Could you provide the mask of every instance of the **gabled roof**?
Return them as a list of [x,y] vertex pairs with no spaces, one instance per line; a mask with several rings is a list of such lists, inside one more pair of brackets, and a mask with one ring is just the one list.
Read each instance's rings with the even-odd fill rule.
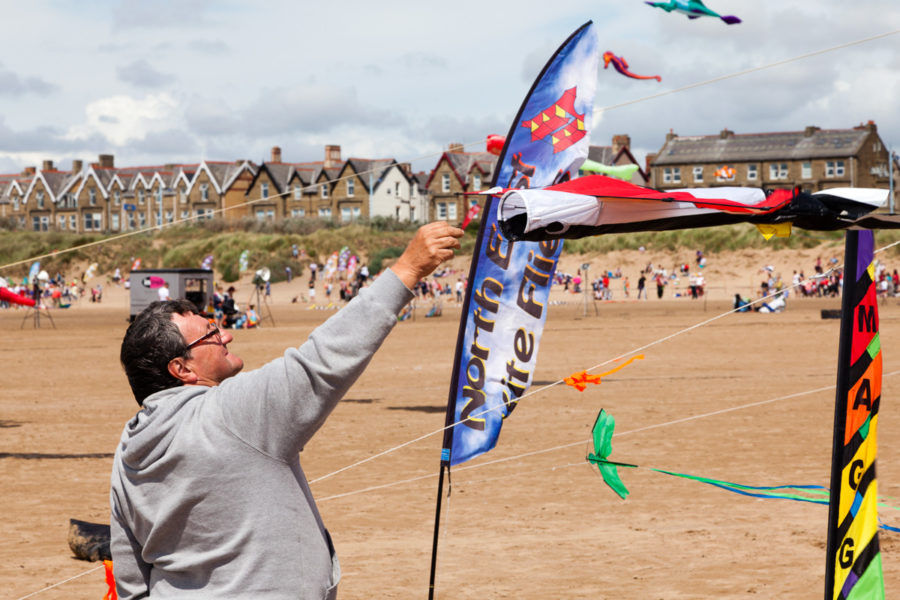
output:
[[391,158],[381,159],[372,159],[348,158],[340,173],[344,173],[348,167],[353,170],[357,177],[368,191],[369,182],[373,182],[373,189],[381,180],[387,171],[392,165],[397,164],[395,160]]
[[[382,175],[374,186],[373,188],[373,192],[378,190],[381,184],[385,182],[389,173],[393,170],[399,171],[400,175],[411,185],[415,184],[418,188],[419,185],[414,175],[410,175],[400,164],[395,161],[383,171]],[[423,172],[423,175],[428,175]]]
[[770,160],[790,160],[835,157],[849,157],[858,153],[862,145],[875,128],[863,126],[851,129],[819,129],[811,126],[804,131],[744,134],[735,134],[726,130],[717,135],[695,136],[670,136],[654,160],[653,165],[693,163],[721,163]]
[[461,185],[465,186],[468,175],[475,164],[490,179],[493,175],[493,171],[495,167],[498,157],[492,153],[484,152],[450,152],[448,151],[443,153],[441,157],[429,176],[426,187],[430,186],[432,180],[435,172],[442,161],[446,160],[459,181]]
[[191,187],[195,184],[201,171],[205,171],[212,182],[217,193],[221,194],[229,188],[237,178],[245,169],[249,170],[251,174],[256,175],[257,171],[256,165],[250,161],[210,161],[204,160],[200,164],[192,180]]
[[187,190],[191,188],[193,178],[199,166],[199,162],[195,164],[184,164],[178,165],[178,170],[177,174],[172,182],[172,187],[175,188],[182,182]]
[[39,181],[43,183],[43,187],[49,194],[51,202],[55,202],[72,184],[72,180],[80,178],[81,173],[62,172],[54,170],[38,170],[32,178],[27,190],[24,195],[26,200],[30,197],[31,192]]

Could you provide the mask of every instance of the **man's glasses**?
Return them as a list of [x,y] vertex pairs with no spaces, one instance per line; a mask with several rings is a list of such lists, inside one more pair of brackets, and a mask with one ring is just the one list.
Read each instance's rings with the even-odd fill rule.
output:
[[189,350],[199,344],[211,338],[215,338],[215,342],[218,344],[222,344],[221,330],[217,327],[215,327],[209,331],[199,338],[193,341],[188,344],[186,349]]

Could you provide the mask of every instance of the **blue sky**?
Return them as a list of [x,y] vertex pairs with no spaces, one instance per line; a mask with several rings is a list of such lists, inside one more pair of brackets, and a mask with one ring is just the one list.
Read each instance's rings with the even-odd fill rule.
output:
[[[480,142],[489,133],[505,134],[535,76],[556,47],[584,21],[596,22],[601,48],[625,57],[636,74],[660,74],[663,82],[630,80],[610,70],[598,70],[596,107],[603,107],[900,28],[900,9],[895,0],[822,1],[792,0],[708,0],[711,10],[741,17],[745,22],[729,26],[716,19],[693,19],[647,6],[640,0],[577,2],[564,0],[431,3],[391,1],[330,4],[292,1],[241,2],[192,0],[79,2],[2,0],[4,18],[0,44],[0,172],[15,172],[49,158],[66,168],[75,157],[92,162],[99,153],[114,153],[119,166],[200,160],[267,159],[271,145],[281,146],[286,161],[321,160],[324,144],[341,144],[344,157],[392,157],[427,170],[449,142]],[[841,129],[874,120],[884,141],[900,150],[900,35],[896,35],[757,73],[604,112],[595,122],[592,143],[609,144],[613,134],[629,133],[637,156],[658,150],[670,128],[680,135],[714,134],[726,127],[738,133],[797,130],[809,125]]]

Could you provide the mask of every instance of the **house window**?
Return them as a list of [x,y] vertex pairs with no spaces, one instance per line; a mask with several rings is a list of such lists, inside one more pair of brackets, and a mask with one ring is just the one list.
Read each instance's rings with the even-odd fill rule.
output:
[[769,168],[770,174],[770,179],[775,180],[782,180],[788,178],[788,167],[787,163],[772,163]]
[[349,207],[341,207],[341,221],[345,223],[350,221],[352,217],[351,208]]
[[394,188],[395,196],[398,198],[400,198],[400,182],[395,182],[395,190]]
[[200,186],[201,197],[201,201],[205,202],[209,201],[209,187],[207,183],[202,183]]
[[113,212],[110,216],[111,228],[115,231],[119,231],[120,221],[119,215],[117,212]]
[[347,193],[348,197],[353,197],[355,193],[355,182],[352,178],[348,180],[347,181]]
[[44,207],[44,195],[43,191],[38,191],[36,194],[37,209],[43,209]]
[[89,202],[90,206],[95,206],[96,204],[96,189],[94,188],[90,188],[89,191]]
[[811,161],[804,161],[801,166],[801,177],[804,179],[812,179],[812,172]]
[[132,230],[136,228],[135,218],[133,213],[129,213],[128,218],[128,228]]
[[174,216],[172,211],[166,211],[165,215],[166,223],[172,224],[171,223],[173,222],[173,218]]
[[292,217],[296,218],[300,218],[305,217],[305,209],[299,208],[301,209],[292,209],[291,214]]
[[480,191],[482,187],[482,179],[480,174],[474,174],[473,177],[473,191]]
[[145,202],[144,191],[143,189],[139,189],[138,192],[138,204],[143,206]]
[[442,220],[447,220],[447,203],[443,202],[437,202],[437,219]]
[[258,221],[274,221],[274,209],[265,209],[261,208],[256,210],[256,217]]
[[142,212],[138,214],[138,219],[139,227],[143,229],[146,225],[146,215]]
[[328,191],[327,184],[322,184],[320,188],[320,192],[321,198],[328,198]]
[[295,200],[300,200],[302,197],[302,187],[299,185],[294,185],[293,190],[293,196]]
[[120,197],[120,191],[116,189],[113,193],[114,205],[119,207],[121,198]]
[[328,218],[330,219],[332,215],[332,212],[330,207],[322,207],[318,209],[318,216],[321,218]]
[[826,169],[825,171],[826,177],[840,177],[844,176],[845,172],[844,161],[826,161]]
[[162,188],[158,187],[155,194],[156,196],[156,201],[157,205],[161,205],[163,200],[162,195],[163,197]]
[[261,182],[261,189],[260,196],[263,200],[269,197],[269,187],[268,183],[263,182],[262,184]]
[[457,219],[457,202],[448,202],[448,212],[447,219],[452,222]]
[[66,216],[64,215],[58,215],[57,222],[57,229],[61,231],[66,229]]
[[87,212],[83,214],[84,220],[84,231],[98,231],[102,229],[101,213],[97,212]]
[[701,183],[703,182],[703,166],[693,166],[693,178],[694,182]]
[[756,180],[758,176],[758,166],[754,164],[755,165],[748,165],[747,170],[747,180]]
[[681,176],[680,167],[665,167],[663,174],[663,183],[681,183]]
[[442,176],[442,192],[446,193],[450,192],[450,174],[444,173]]
[[179,187],[179,197],[180,203],[185,204],[187,203],[188,199],[188,198],[185,187],[181,187],[180,189]]
[[12,207],[14,211],[18,211],[19,209],[19,200],[18,196],[14,196],[12,199]]
[[182,210],[180,214],[180,219],[182,220],[186,220],[190,218],[190,212],[187,210]]
[[40,231],[40,217],[38,216],[33,216],[32,221],[33,230],[36,231]]

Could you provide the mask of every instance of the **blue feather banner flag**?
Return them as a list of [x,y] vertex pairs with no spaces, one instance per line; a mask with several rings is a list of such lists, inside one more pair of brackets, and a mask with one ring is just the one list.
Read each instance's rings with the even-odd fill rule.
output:
[[[497,223],[497,197],[487,196],[472,263],[460,327],[445,424],[459,423],[445,432],[441,461],[445,465],[458,465],[495,447],[503,421],[511,414],[521,396],[531,384],[547,310],[549,293],[563,241],[513,243],[502,236]],[[587,155],[600,52],[595,27],[589,22],[577,30],[554,54],[536,80],[512,124],[496,166],[492,185],[507,188],[541,187],[573,178]]]

